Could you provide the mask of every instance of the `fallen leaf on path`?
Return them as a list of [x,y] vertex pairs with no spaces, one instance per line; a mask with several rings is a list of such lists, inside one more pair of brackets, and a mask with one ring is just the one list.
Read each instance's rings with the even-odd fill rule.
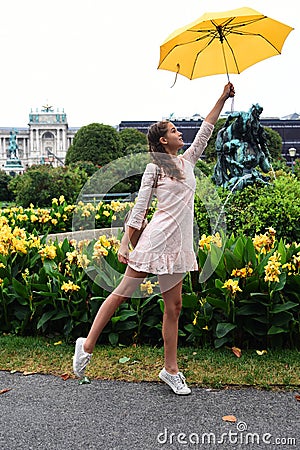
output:
[[300,401],[300,395],[295,395],[295,399],[298,401]]
[[231,348],[232,351],[238,358],[241,357],[242,352],[240,348],[234,347]]
[[64,375],[63,373],[60,377],[65,381],[70,378],[70,375],[66,373]]
[[27,376],[32,375],[37,373],[33,371],[24,371],[23,374],[25,376]]
[[123,364],[130,361],[130,358],[128,357],[122,357],[118,360],[120,361],[118,362]]
[[237,418],[235,416],[231,415],[225,415],[227,416],[223,416],[222,419],[223,420],[229,422],[236,422],[237,420]]
[[11,388],[8,388],[0,390],[0,395],[8,392],[12,389]]

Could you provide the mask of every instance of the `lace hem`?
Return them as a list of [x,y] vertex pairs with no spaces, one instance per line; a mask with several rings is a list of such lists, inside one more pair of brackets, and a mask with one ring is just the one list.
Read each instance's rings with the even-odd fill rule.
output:
[[134,250],[130,256],[129,259],[128,265],[136,271],[160,275],[166,274],[181,273],[198,270],[198,266],[195,254],[194,252],[184,252],[173,254],[147,253],[148,254]]

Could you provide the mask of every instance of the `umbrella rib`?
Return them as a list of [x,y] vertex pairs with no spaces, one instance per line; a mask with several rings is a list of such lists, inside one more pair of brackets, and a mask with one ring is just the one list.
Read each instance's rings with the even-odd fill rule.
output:
[[[161,66],[161,65],[170,54],[171,53],[173,52],[175,48],[184,46],[196,42],[194,41],[199,41],[205,39],[211,35],[212,37],[210,41],[203,50],[215,39],[215,35],[214,31],[213,33],[209,30],[207,30],[207,34],[206,34],[202,36],[196,40],[193,39],[189,41],[174,45],[166,54],[162,60],[160,62],[159,66]],[[190,31],[189,29],[188,31]],[[200,51],[199,53],[201,53]]]
[[[209,45],[213,42],[215,38],[214,35],[212,37],[205,47],[198,52],[194,60],[194,61],[191,73],[190,79],[194,78],[193,77],[193,75],[198,58],[201,53],[205,50],[206,50],[207,47],[209,47]],[[203,39],[202,37],[201,39],[197,39],[199,40]]]
[[[249,36],[259,37],[266,41],[269,45],[273,47],[279,54],[281,53],[271,41],[261,34],[259,33],[254,33],[239,31],[241,32],[235,31],[233,31],[229,34],[233,34]],[[226,39],[225,36],[224,38]]]

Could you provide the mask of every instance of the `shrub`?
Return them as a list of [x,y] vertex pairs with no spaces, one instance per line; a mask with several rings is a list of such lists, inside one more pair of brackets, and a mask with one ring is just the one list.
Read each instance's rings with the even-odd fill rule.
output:
[[[284,173],[268,185],[259,185],[249,186],[240,191],[231,192],[221,188],[215,189],[219,197],[220,203],[224,209],[224,213],[226,221],[227,234],[244,234],[248,236],[265,231],[268,227],[273,226],[277,231],[278,238],[285,238],[291,241],[300,241],[300,227],[299,223],[300,211],[300,183],[296,177]],[[203,203],[198,196],[195,199],[195,216],[201,234],[211,234],[210,223],[208,213]],[[219,215],[221,213],[219,205]]]

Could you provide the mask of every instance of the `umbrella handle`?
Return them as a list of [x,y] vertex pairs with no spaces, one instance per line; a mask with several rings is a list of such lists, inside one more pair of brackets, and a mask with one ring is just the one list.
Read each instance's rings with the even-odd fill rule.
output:
[[173,88],[176,83],[178,75],[180,69],[180,65],[181,64],[177,63],[177,71],[175,77],[174,83],[172,84],[171,88]]

